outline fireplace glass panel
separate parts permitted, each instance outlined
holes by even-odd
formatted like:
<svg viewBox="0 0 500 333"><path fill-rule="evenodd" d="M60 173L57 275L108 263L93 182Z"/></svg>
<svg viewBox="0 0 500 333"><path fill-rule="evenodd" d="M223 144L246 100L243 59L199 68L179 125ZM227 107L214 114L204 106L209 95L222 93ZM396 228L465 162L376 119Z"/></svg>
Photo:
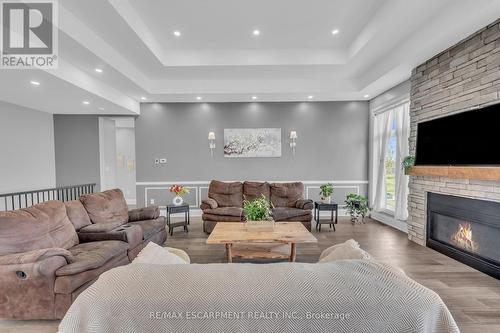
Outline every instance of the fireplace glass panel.
<svg viewBox="0 0 500 333"><path fill-rule="evenodd" d="M498 247L498 242L500 238L500 229L496 227L486 224L473 222L433 212L431 214L431 238L440 242L475 255L500 263L500 251Z"/></svg>

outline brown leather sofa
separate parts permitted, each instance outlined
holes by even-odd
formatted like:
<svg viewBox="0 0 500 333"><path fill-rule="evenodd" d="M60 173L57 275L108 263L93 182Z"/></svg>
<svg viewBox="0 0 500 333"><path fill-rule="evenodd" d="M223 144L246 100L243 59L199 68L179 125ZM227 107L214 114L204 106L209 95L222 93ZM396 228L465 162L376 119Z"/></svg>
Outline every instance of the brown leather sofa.
<svg viewBox="0 0 500 333"><path fill-rule="evenodd" d="M24 209L14 211L0 212L0 318L17 319L61 319L71 304L79 294L97 279L100 274L112 268L129 263L149 240L161 244L166 240L165 219L159 216L158 207L152 207L129 211L120 189L82 196L81 200L64 203L59 201L49 201Z"/></svg>
<svg viewBox="0 0 500 333"><path fill-rule="evenodd" d="M304 186L302 182L284 183L250 182L223 182L214 180L209 184L208 199L203 200L201 206L204 232L211 233L217 222L242 222L245 220L242 207L244 199L248 200L252 200L263 195L271 202L273 219L278 222L281 221L289 221L302 222L309 231L311 230L311 225L313 204L312 200L304 199Z"/></svg>

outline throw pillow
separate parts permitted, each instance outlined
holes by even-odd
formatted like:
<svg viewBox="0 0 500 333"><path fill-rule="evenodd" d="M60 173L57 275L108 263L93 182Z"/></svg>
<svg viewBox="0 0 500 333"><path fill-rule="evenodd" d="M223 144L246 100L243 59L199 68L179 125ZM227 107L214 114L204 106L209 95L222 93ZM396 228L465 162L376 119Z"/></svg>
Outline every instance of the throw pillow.
<svg viewBox="0 0 500 333"><path fill-rule="evenodd" d="M141 250L137 256L132 262L132 264L156 264L160 265L177 264L188 264L188 262L177 255L171 252L167 249L153 242L149 242L146 247Z"/></svg>
<svg viewBox="0 0 500 333"><path fill-rule="evenodd" d="M360 248L359 245L355 240L351 239L343 243L335 245L323 251L318 262L323 263L329 262L337 260L360 259L372 259L368 252L365 251Z"/></svg>

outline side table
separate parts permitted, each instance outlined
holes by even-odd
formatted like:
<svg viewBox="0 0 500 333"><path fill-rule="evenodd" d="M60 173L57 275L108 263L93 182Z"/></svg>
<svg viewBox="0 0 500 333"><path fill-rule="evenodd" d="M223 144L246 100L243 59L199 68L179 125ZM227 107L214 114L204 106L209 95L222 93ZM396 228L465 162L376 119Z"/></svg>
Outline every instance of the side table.
<svg viewBox="0 0 500 333"><path fill-rule="evenodd" d="M188 226L190 223L190 212L189 205L187 204L177 206L173 205L167 205L166 208L166 212L167 226L168 226L170 235L171 235L172 237L174 228L182 226L185 232L188 232ZM184 221L177 222L173 223L171 221L171 215L174 214L178 214L180 213L184 213Z"/></svg>
<svg viewBox="0 0 500 333"><path fill-rule="evenodd" d="M321 231L321 224L329 224L331 229L333 226L333 230L336 231L335 226L338 222L338 204L333 202L331 203L324 203L316 201L314 203L314 218L316 222L316 230ZM328 220L321 220L320 217L320 212L322 211L330 211L331 213L331 218ZM334 212L335 214L335 221L334 218Z"/></svg>

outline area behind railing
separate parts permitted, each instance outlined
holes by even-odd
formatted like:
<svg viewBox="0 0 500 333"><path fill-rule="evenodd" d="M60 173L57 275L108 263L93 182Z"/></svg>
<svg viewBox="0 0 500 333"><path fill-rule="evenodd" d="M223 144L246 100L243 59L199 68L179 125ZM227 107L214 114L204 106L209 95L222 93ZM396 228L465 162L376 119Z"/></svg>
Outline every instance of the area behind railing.
<svg viewBox="0 0 500 333"><path fill-rule="evenodd" d="M40 189L28 191L12 193L0 194L0 211L5 211L26 208L45 201L54 200L66 201L77 200L80 196L85 194L94 193L96 184L81 184L79 185L75 185L60 187L45 189Z"/></svg>

